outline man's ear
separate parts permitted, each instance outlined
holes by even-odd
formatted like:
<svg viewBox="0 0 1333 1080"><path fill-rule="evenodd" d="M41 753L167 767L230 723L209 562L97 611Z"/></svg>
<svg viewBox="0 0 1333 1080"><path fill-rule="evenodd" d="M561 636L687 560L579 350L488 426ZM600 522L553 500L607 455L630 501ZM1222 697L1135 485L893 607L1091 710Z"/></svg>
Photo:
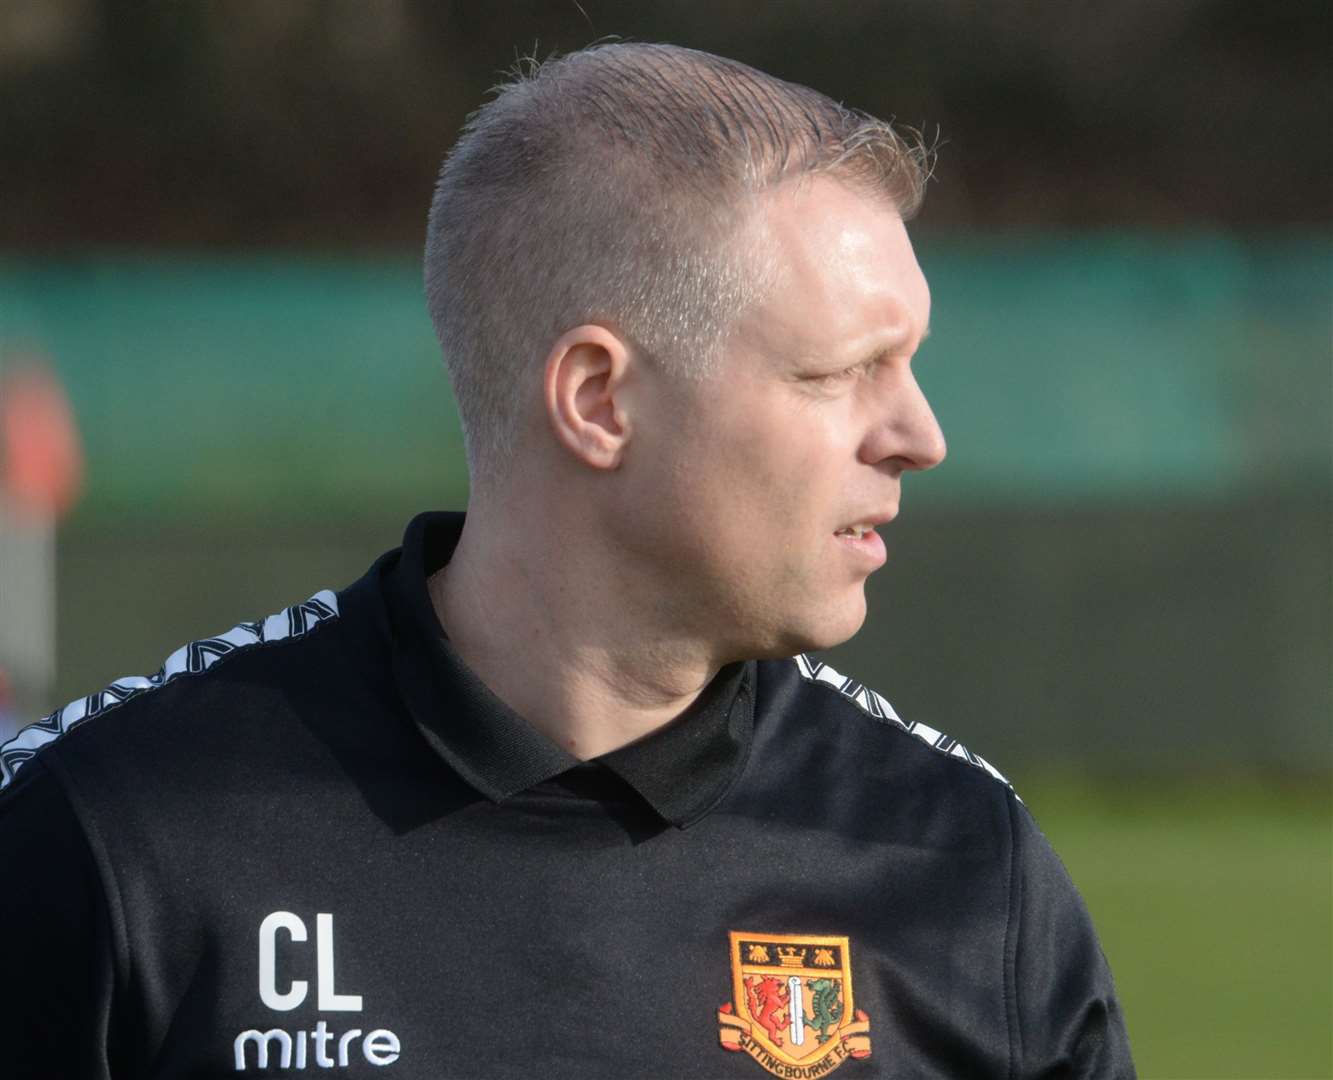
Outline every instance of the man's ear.
<svg viewBox="0 0 1333 1080"><path fill-rule="evenodd" d="M547 357L544 374L544 402L549 421L559 442L580 461L594 469L617 469L621 464L630 432L625 386L632 354L623 340L602 326L590 324L574 328L558 338Z"/></svg>

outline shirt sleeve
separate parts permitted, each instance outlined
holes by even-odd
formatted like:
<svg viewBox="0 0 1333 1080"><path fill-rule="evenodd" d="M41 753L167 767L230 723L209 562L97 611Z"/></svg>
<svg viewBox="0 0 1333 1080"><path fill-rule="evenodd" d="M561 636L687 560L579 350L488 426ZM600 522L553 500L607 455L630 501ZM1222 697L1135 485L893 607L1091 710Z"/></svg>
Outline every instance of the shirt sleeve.
<svg viewBox="0 0 1333 1080"><path fill-rule="evenodd" d="M4 937L0 956L0 1046L5 1048L4 1075L11 1080L59 1077L71 1080L108 1080L109 1074L107 1036L113 980L113 954L102 888L88 841L59 783L37 758L25 763L8 790L0 793L0 931Z"/></svg>
<svg viewBox="0 0 1333 1080"><path fill-rule="evenodd" d="M1070 1080L1132 1080L1137 1077L1113 980L1084 903L1061 862L1023 805L1013 798L1014 874L1011 931L1014 979L1013 1024L1017 1037L1015 1075L1023 1078L1058 1077Z"/></svg>

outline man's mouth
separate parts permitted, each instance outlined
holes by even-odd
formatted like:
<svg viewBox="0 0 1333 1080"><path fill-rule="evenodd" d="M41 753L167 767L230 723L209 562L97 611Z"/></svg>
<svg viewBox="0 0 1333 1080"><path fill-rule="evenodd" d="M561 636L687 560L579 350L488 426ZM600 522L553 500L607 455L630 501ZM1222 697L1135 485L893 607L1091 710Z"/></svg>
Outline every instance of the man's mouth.
<svg viewBox="0 0 1333 1080"><path fill-rule="evenodd" d="M884 563L887 557L884 541L876 531L876 527L881 524L886 524L896 516L896 510L885 514L876 514L867 520L846 525L836 530L833 535L843 546L844 550L854 553L856 558L863 561L872 571Z"/></svg>

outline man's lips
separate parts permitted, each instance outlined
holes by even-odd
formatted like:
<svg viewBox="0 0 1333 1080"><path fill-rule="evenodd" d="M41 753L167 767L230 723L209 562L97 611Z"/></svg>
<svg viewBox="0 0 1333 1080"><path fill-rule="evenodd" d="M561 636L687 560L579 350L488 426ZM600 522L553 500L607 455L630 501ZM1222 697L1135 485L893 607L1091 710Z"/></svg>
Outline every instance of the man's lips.
<svg viewBox="0 0 1333 1080"><path fill-rule="evenodd" d="M835 530L835 535L840 536L848 534L858 537L880 525L887 524L895 519L898 513L897 506L890 510L876 512L857 519Z"/></svg>
<svg viewBox="0 0 1333 1080"><path fill-rule="evenodd" d="M896 516L896 512L872 515L865 519L843 527L834 533L835 539L858 558L864 560L872 569L877 568L886 561L887 553L883 540L875 530L875 525L886 524Z"/></svg>

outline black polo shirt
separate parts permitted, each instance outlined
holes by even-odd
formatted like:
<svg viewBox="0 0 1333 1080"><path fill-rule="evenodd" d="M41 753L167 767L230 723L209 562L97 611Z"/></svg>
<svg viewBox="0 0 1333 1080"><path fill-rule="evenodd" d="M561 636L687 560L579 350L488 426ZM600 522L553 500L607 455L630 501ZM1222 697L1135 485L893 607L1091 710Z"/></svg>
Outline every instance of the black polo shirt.
<svg viewBox="0 0 1333 1080"><path fill-rule="evenodd" d="M9 1077L209 1077L303 1073L397 1077L819 1077L1122 1077L1134 1074L1111 980L1083 905L1053 852L999 773L943 734L899 719L880 695L807 657L730 665L680 719L647 739L583 764L499 702L452 650L429 602L425 579L451 556L463 517L428 513L357 583L177 650L152 677L123 679L31 726L0 750L0 924L5 932L0 998L0 1074Z"/></svg>

